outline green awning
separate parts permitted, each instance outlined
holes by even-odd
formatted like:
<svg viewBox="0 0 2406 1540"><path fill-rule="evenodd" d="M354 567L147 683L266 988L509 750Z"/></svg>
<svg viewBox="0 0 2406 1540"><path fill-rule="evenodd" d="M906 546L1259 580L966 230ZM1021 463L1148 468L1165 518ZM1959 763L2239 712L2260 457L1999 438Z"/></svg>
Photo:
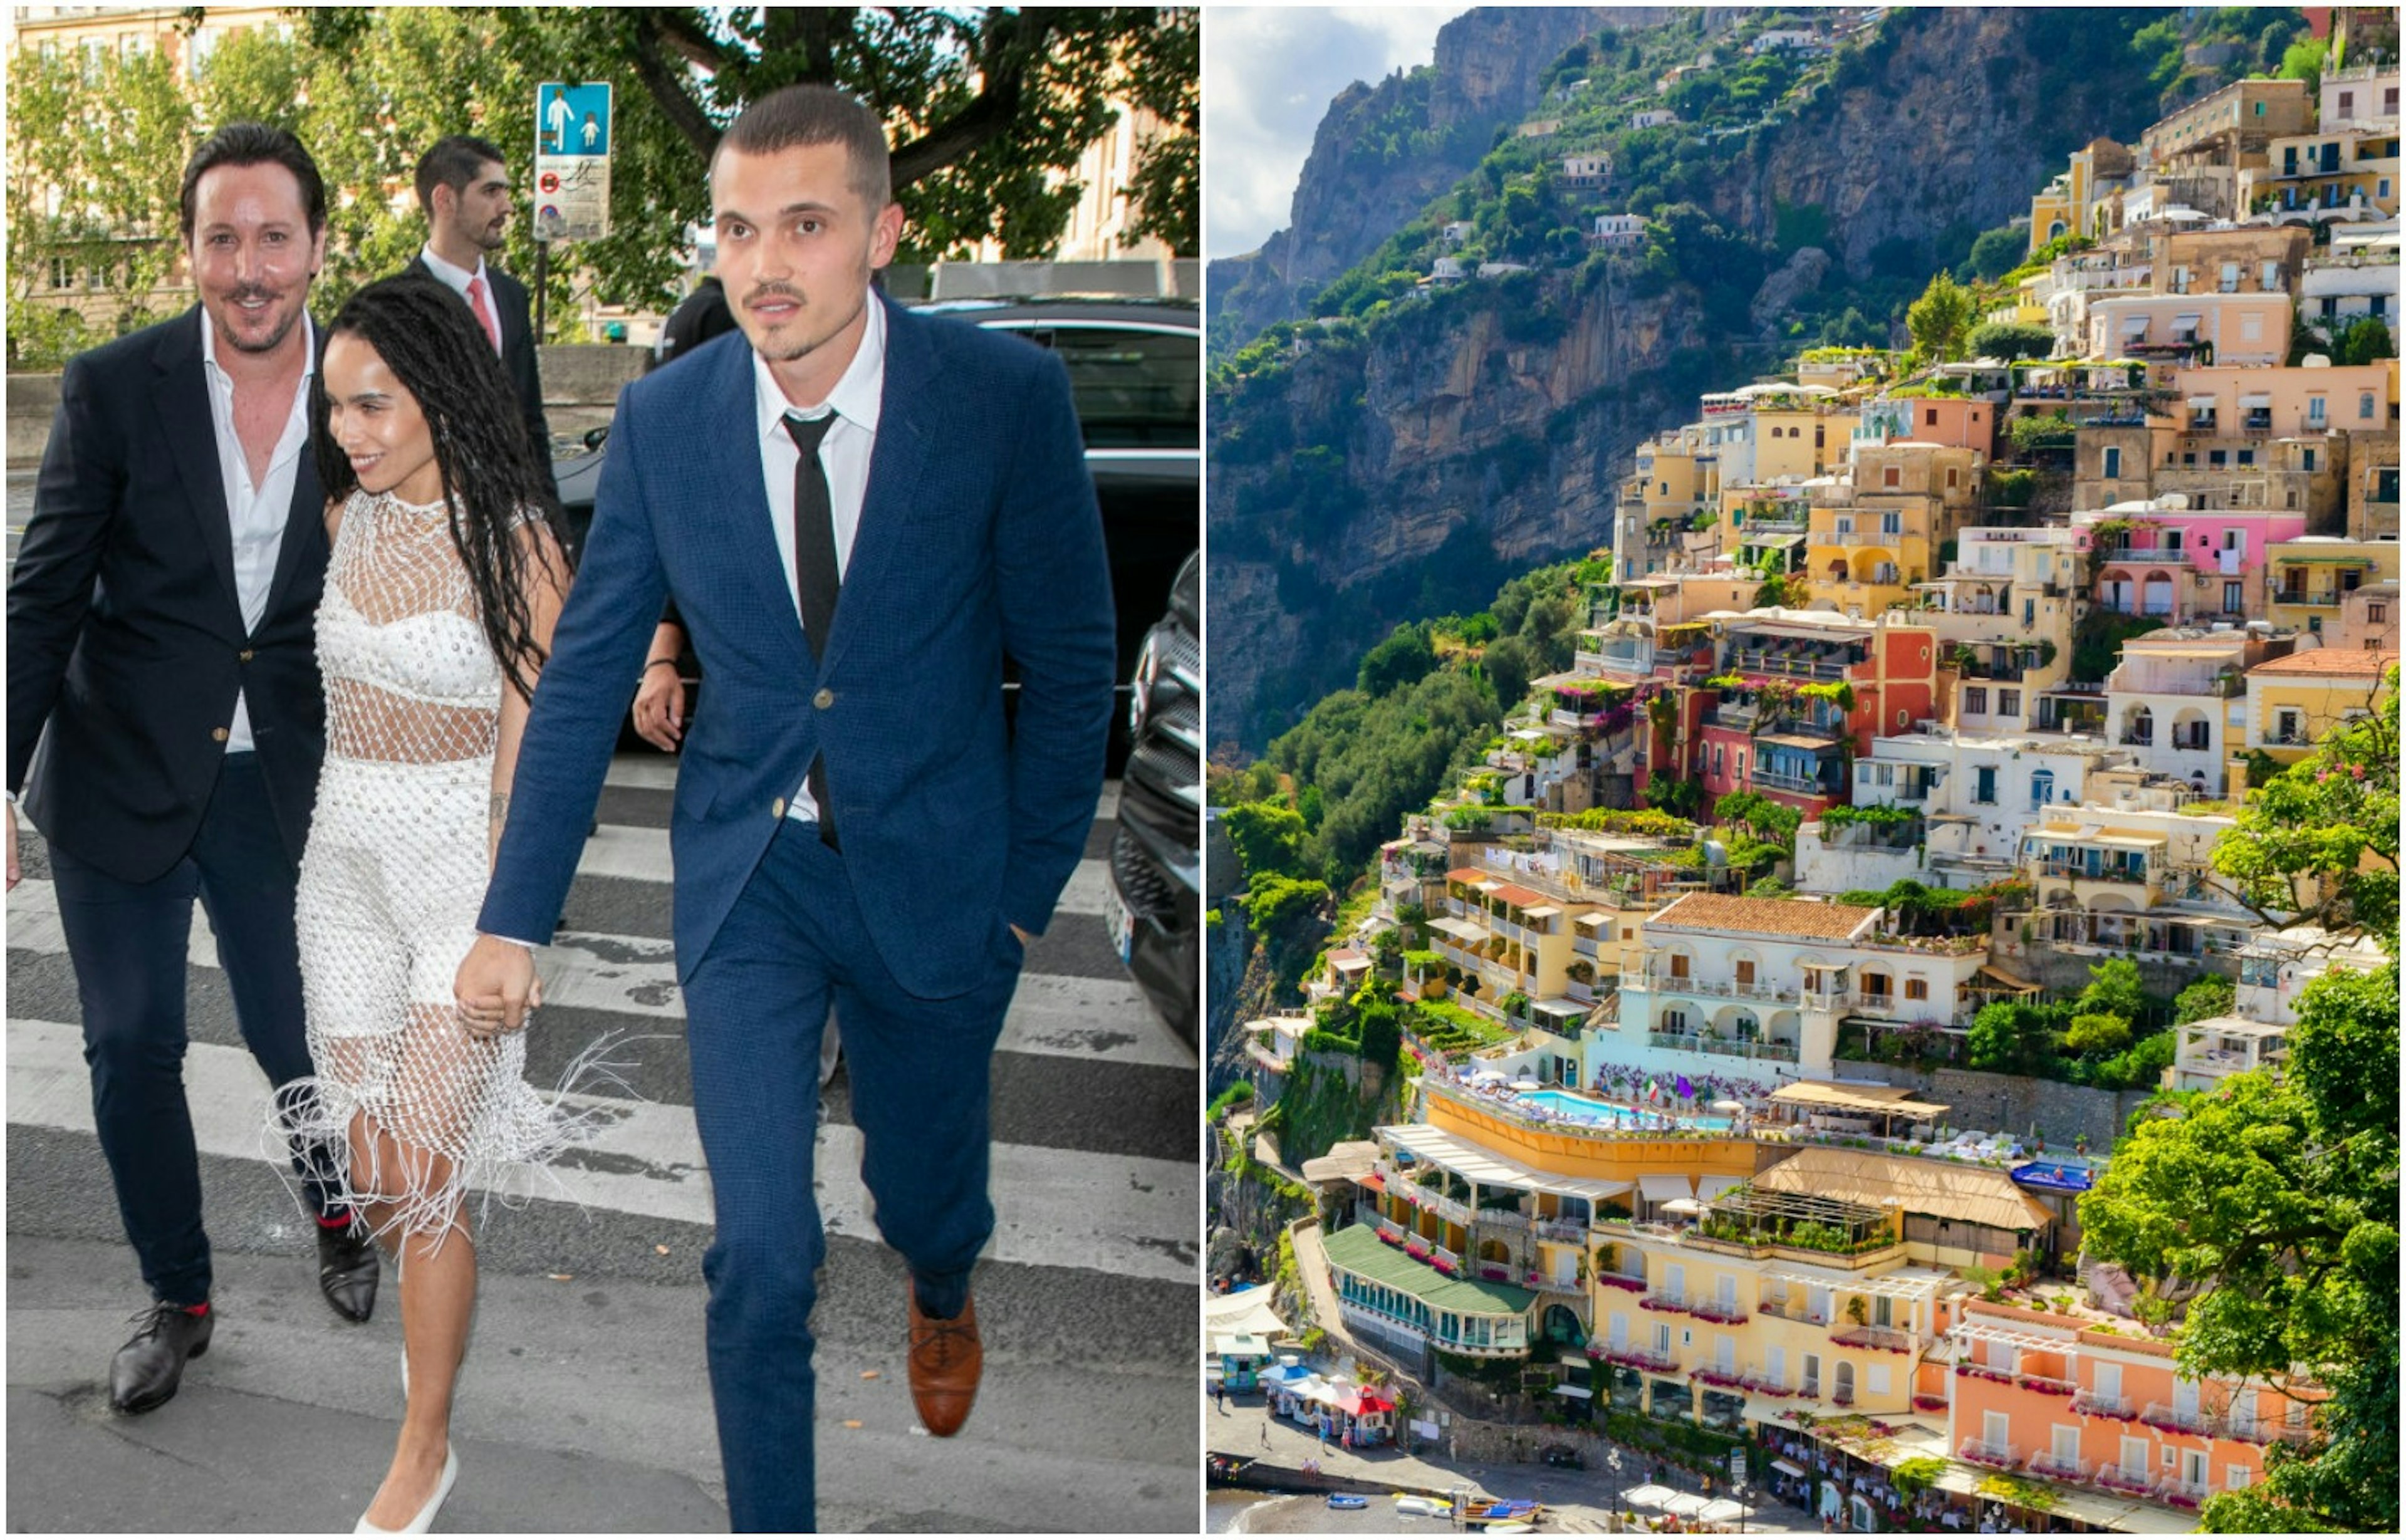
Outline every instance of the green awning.
<svg viewBox="0 0 2406 1540"><path fill-rule="evenodd" d="M1524 1314L1536 1296L1532 1291L1482 1279L1448 1277L1430 1264L1415 1260L1380 1239L1374 1226L1356 1224L1325 1236L1323 1245L1331 1264L1380 1285L1407 1293L1437 1309L1464 1314L1500 1316Z"/></svg>

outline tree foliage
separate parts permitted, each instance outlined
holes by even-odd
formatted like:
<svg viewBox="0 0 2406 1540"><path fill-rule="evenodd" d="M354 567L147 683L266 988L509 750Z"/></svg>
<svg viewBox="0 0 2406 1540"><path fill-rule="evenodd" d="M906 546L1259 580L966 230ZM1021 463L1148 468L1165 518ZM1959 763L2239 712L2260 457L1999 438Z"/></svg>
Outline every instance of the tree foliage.
<svg viewBox="0 0 2406 1540"><path fill-rule="evenodd" d="M1934 363L1959 358L1975 311L1972 292L1943 272L1932 276L1920 298L1907 308L1906 324L1915 345L1924 359Z"/></svg>
<svg viewBox="0 0 2406 1540"><path fill-rule="evenodd" d="M2301 914L2335 930L2356 925L2374 934L2396 937L2399 912L2399 699L2395 666L2370 713L2338 726L2307 758L2275 775L2250 796L2231 830L2215 842L2213 864L2240 899L2269 922Z"/></svg>
<svg viewBox="0 0 2406 1540"><path fill-rule="evenodd" d="M1191 256L1197 248L1198 20L1191 8L375 7L299 8L292 36L256 27L221 41L185 98L163 54L96 60L87 80L78 60L20 49L11 65L9 153L12 300L44 246L137 233L169 232L181 165L201 134L241 117L290 127L311 148L335 197L319 309L404 264L424 238L423 220L407 191L418 156L444 134L478 133L502 148L520 191L530 183L534 88L551 78L616 84L611 235L574 246L573 261L554 264L551 311L564 316L579 285L605 304L672 304L688 227L708 222L707 161L720 132L748 100L792 82L829 82L857 94L893 126L895 193L909 218L899 261L927 261L992 238L1011 256L1042 256L1055 246L1084 188L1074 177L1081 155L1133 103L1163 119L1130 182L1138 229ZM501 264L524 276L534 272L531 220L514 220ZM44 184L69 190L59 217L44 217L26 200Z"/></svg>

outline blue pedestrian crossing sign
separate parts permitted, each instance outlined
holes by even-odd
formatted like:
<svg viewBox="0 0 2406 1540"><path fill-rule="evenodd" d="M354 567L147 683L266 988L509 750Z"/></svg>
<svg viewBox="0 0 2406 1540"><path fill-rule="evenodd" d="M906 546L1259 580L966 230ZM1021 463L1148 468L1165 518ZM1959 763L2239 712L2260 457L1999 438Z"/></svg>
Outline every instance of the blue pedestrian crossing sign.
<svg viewBox="0 0 2406 1540"><path fill-rule="evenodd" d="M576 84L547 82L539 88L537 108L537 152L550 156L606 157L611 153L612 88L607 82Z"/></svg>
<svg viewBox="0 0 2406 1540"><path fill-rule="evenodd" d="M613 87L607 82L582 83L546 82L539 85L534 106L536 121L533 198L533 235L540 242L596 239L608 234L609 219Z"/></svg>

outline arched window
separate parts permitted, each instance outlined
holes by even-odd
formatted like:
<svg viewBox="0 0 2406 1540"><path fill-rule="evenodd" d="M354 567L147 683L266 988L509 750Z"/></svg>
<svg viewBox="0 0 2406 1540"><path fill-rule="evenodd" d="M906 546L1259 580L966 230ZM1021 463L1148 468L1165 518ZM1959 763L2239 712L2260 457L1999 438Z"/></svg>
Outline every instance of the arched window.
<svg viewBox="0 0 2406 1540"><path fill-rule="evenodd" d="M2033 811L2043 809L2052 800L2054 777L2050 769L2039 769L2031 776L2031 806Z"/></svg>

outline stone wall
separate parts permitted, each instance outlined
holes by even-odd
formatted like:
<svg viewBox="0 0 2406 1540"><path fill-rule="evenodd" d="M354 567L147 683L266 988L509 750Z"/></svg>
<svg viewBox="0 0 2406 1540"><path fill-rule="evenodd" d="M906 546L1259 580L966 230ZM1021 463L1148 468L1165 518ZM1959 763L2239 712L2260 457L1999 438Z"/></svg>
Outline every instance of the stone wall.
<svg viewBox="0 0 2406 1540"><path fill-rule="evenodd" d="M2104 1152L2124 1129L2130 1113L2152 1094L2152 1089L2114 1092L2027 1077L1950 1068L1924 1074L1908 1067L1850 1062L1844 1067L1849 1079L1883 1079L1887 1084L1910 1087L1918 1097L1949 1106L1946 1121L1953 1128L2007 1132L2026 1139L2033 1126L2040 1130L2050 1152L2072 1152L2076 1136L2086 1134L2091 1151Z"/></svg>

